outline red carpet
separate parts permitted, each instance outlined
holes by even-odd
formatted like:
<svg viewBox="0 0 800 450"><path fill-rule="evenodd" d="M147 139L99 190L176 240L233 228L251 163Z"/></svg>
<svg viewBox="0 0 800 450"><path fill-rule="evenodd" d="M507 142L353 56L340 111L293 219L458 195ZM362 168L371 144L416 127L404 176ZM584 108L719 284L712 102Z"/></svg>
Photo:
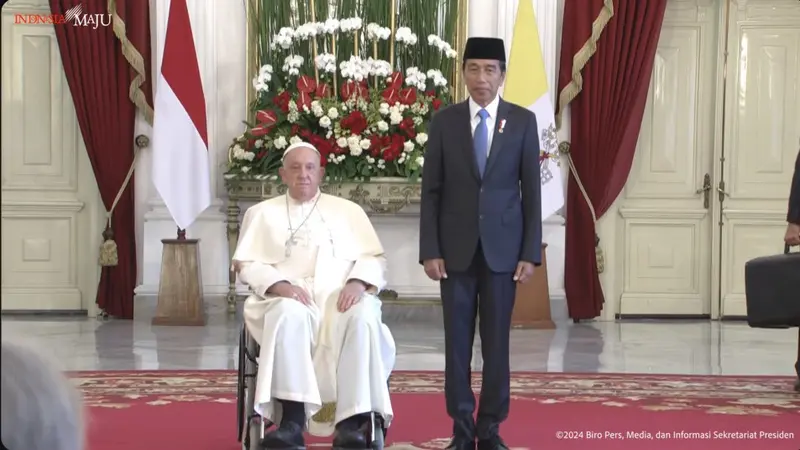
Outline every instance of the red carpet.
<svg viewBox="0 0 800 450"><path fill-rule="evenodd" d="M513 377L511 415L500 431L511 449L651 450L671 449L692 450L798 450L800 446L800 395L791 392L791 379L786 377L725 377L515 373ZM235 450L241 448L236 440L235 379L234 373L222 371L192 372L86 372L73 375L89 406L89 450ZM397 372L392 379L393 400L396 417L388 437L388 446L398 449L442 449L448 444L451 427L442 396L443 374L434 372ZM328 440L312 440L308 447L326 448ZM481 380L477 375L474 379L477 388Z"/></svg>

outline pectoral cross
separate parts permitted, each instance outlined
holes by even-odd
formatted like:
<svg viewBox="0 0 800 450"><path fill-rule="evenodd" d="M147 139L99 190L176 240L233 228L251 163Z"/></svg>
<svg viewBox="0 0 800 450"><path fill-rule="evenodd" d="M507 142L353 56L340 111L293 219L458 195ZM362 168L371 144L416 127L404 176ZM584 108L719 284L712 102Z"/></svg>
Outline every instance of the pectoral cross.
<svg viewBox="0 0 800 450"><path fill-rule="evenodd" d="M285 255L287 258L291 256L292 248L293 246L297 244L297 242L294 238L293 236L290 236L285 243Z"/></svg>

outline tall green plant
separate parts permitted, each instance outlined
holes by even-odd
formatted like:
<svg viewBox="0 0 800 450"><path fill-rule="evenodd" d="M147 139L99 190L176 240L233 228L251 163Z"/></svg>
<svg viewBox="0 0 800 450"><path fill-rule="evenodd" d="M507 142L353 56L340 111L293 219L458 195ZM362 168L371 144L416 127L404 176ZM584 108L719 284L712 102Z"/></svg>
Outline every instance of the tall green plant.
<svg viewBox="0 0 800 450"><path fill-rule="evenodd" d="M395 30L400 27L409 27L421 41L433 34L454 45L458 18L458 0L395 0L396 11L391 11L392 0L314 0L314 13L312 17L311 0L250 0L253 35L253 49L256 53L256 62L259 67L265 64L279 66L284 63L271 47L273 37L284 27L296 27L312 21L323 22L330 18L339 20L358 16L363 22L362 32L358 34L358 53L353 36L343 35L336 43L337 65L354 54L363 58L373 57L373 47L366 42L364 28L368 23L375 23L388 28L392 23L392 14L395 14ZM416 66L422 68L438 68L447 78L452 87L454 80L454 60L445 58L433 48L421 45L413 54L404 51L399 45L395 55L395 69ZM293 48L293 53L304 58L304 69L313 72L313 52L310 45ZM377 46L381 59L389 60L391 41L381 41ZM331 42L318 42L319 51L331 51Z"/></svg>

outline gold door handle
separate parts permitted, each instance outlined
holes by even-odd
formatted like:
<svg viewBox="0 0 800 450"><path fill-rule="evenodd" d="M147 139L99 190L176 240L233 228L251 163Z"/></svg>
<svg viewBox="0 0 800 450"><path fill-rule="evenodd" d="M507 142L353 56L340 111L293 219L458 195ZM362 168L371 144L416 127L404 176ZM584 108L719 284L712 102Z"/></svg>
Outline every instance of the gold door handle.
<svg viewBox="0 0 800 450"><path fill-rule="evenodd" d="M704 208L708 209L710 205L710 192L712 188L711 183L711 179L710 174L704 174L703 186L699 189L697 189L696 194L703 194L703 200Z"/></svg>

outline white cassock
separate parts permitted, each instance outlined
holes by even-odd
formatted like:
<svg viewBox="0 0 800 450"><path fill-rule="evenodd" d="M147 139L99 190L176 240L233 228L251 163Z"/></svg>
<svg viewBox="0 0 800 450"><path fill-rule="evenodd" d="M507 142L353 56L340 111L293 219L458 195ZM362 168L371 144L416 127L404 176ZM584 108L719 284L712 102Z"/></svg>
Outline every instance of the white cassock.
<svg viewBox="0 0 800 450"><path fill-rule="evenodd" d="M280 423L281 413L280 399L305 403L309 433L324 436L332 434L335 423L354 415L373 411L382 415L388 428L393 416L387 383L395 362L395 343L389 330L381 320L381 303L375 294L385 286L385 260L383 248L369 219L360 206L346 199L319 193L310 202L300 203L285 195L264 201L248 209L243 219L241 236L233 259L239 270L239 278L255 292L244 303L244 319L249 332L260 345L255 402L256 412L273 423ZM346 312L340 313L337 308L338 294L349 279L359 279L372 288ZM306 290L313 300L309 307L293 298L275 297L265 291L278 281L287 281ZM335 417L314 417L324 404L335 404Z"/></svg>

